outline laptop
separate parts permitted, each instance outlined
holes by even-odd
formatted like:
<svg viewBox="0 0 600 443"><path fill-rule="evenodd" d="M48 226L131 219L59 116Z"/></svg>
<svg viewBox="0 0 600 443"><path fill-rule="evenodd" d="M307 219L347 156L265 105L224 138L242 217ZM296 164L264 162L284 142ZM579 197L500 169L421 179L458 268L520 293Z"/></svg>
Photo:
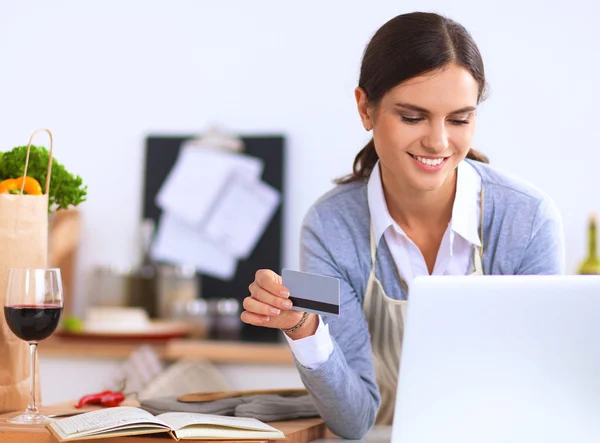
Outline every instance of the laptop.
<svg viewBox="0 0 600 443"><path fill-rule="evenodd" d="M395 443L575 443L600 442L600 276L495 276L441 277L429 276L415 279L411 284L391 441Z"/></svg>

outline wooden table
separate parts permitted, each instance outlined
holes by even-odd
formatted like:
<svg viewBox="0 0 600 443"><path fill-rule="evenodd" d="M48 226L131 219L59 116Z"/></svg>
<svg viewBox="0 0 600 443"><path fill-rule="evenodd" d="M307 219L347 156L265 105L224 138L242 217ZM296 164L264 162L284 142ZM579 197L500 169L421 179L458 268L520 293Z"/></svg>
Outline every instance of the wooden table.
<svg viewBox="0 0 600 443"><path fill-rule="evenodd" d="M18 415L19 411L0 415L0 443L56 443L57 441L49 431L42 425L14 425L6 422L9 418ZM314 418L267 423L285 433L288 443L306 443L323 438L326 434L326 428L321 418ZM93 439L89 441L101 443L159 443L176 442L165 433L165 435L118 437ZM41 412L45 414L64 414L74 410L69 403L41 408ZM267 441L253 440L250 443L267 443ZM272 442L281 442L281 440L275 440ZM222 441L213 443L227 443ZM90 406L89 410L96 409ZM201 440L205 443L209 440ZM241 443L238 439L235 443Z"/></svg>

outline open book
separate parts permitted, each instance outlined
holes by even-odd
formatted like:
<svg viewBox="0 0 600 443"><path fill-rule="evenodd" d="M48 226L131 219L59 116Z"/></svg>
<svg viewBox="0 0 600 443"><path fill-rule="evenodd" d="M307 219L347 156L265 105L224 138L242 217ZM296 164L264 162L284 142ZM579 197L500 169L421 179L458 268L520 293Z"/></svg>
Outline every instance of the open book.
<svg viewBox="0 0 600 443"><path fill-rule="evenodd" d="M285 435L281 431L253 418L231 417L194 413L170 412L155 416L142 409L128 406L111 407L57 420L45 425L60 442L99 438L158 433L169 433L174 440L187 439L196 439L219 440L285 439Z"/></svg>

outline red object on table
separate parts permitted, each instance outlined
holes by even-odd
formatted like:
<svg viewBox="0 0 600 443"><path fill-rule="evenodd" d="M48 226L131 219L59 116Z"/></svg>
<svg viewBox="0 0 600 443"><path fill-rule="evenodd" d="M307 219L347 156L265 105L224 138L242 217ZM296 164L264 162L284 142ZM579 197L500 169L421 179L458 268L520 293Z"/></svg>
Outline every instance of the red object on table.
<svg viewBox="0 0 600 443"><path fill-rule="evenodd" d="M80 398L78 402L75 406L75 408L80 408L86 405L91 405L96 404L105 407L112 407L119 406L124 400L127 395L120 391L116 391L106 390L98 393L86 395Z"/></svg>

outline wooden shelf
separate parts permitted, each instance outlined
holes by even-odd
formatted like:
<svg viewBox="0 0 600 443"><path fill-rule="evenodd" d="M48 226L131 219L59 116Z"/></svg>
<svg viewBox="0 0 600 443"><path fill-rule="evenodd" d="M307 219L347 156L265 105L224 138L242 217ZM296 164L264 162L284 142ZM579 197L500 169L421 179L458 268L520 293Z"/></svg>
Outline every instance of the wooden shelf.
<svg viewBox="0 0 600 443"><path fill-rule="evenodd" d="M149 343L141 341L123 342L106 341L93 340L89 341L81 339L74 340L54 337L50 338L39 343L38 348L38 352L41 357L98 358L127 358L135 349L144 344L151 344L159 354L164 357L165 343Z"/></svg>
<svg viewBox="0 0 600 443"><path fill-rule="evenodd" d="M120 341L112 340L106 341L52 337L40 343L39 348L39 357L94 358L127 358L134 350L143 345L151 345L161 357L172 361L180 358L197 359L205 359L217 363L270 364L294 364L290 348L285 344L265 344L245 342L236 342L175 339L160 342L139 340L131 341Z"/></svg>
<svg viewBox="0 0 600 443"><path fill-rule="evenodd" d="M227 363L283 364L293 364L292 353L287 344L264 344L244 342L233 342L178 340L173 340L167 344L165 351L165 357L169 359L175 359L184 357L189 358L204 358L212 362Z"/></svg>

